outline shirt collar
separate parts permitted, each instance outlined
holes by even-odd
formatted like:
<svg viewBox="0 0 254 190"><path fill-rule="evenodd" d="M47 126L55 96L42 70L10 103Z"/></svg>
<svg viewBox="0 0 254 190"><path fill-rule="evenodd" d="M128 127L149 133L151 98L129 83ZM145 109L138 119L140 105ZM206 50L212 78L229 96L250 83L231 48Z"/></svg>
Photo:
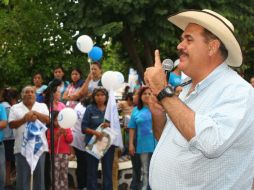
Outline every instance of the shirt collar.
<svg viewBox="0 0 254 190"><path fill-rule="evenodd" d="M204 79L196 85L195 90L198 93L202 90L208 86L222 75L224 74L222 73L226 73L227 68L228 70L228 65L224 62L217 67Z"/></svg>
<svg viewBox="0 0 254 190"><path fill-rule="evenodd" d="M184 91L180 94L180 98L183 99L187 98L187 100L191 95L192 94L197 94L202 91L202 90L208 86L213 82L221 75L226 72L226 70L229 68L228 65L224 62L221 64L212 71L209 75L196 85L194 91L187 97L186 96L189 91L191 84L185 86Z"/></svg>

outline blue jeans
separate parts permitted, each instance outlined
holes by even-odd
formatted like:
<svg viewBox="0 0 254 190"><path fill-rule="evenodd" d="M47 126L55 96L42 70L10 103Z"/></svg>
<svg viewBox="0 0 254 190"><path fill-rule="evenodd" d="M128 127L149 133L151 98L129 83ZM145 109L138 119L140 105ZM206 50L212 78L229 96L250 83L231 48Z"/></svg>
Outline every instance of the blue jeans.
<svg viewBox="0 0 254 190"><path fill-rule="evenodd" d="M140 156L141 163L142 169L142 185L141 190L150 190L149 181L149 167L152 154L153 153L141 153Z"/></svg>
<svg viewBox="0 0 254 190"><path fill-rule="evenodd" d="M16 168L16 173L17 171L16 178L16 190L29 190L30 188L30 182L31 172L30 167L27 162L25 157L19 153L17 154L15 154ZM45 190L44 177L45 152L40 157L33 174L33 189L36 190Z"/></svg>
<svg viewBox="0 0 254 190"><path fill-rule="evenodd" d="M0 190L4 190L5 180L6 171L5 166L5 151L3 141L2 144L0 146Z"/></svg>
<svg viewBox="0 0 254 190"><path fill-rule="evenodd" d="M114 157L115 146L113 144L108 150L104 156L101 160L102 167L103 183L103 190L111 190L113 189L112 176L113 161ZM87 153L87 164L87 189L90 190L98 190L97 180L98 174L98 168L99 160L93 156Z"/></svg>

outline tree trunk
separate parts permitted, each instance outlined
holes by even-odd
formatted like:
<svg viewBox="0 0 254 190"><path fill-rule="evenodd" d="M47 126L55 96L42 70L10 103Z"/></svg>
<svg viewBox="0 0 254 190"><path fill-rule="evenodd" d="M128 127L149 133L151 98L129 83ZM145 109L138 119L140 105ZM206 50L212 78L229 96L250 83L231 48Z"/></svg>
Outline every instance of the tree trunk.
<svg viewBox="0 0 254 190"><path fill-rule="evenodd" d="M135 46L133 35L129 29L130 28L126 27L125 28L123 32L122 41L124 47L128 53L130 57L130 58L133 62L133 65L135 65L137 69L137 71L142 80L143 80L144 76L144 67L140 58L138 54L137 50Z"/></svg>
<svg viewBox="0 0 254 190"><path fill-rule="evenodd" d="M153 51L152 53L150 42L146 39L144 39L144 54L146 67L150 67L154 65L154 59L152 55L153 55Z"/></svg>

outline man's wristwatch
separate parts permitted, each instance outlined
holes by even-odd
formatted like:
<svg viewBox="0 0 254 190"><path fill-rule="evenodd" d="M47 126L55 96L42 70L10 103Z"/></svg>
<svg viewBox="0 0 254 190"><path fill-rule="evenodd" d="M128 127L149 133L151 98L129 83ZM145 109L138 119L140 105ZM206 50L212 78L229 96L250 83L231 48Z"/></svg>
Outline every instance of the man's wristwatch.
<svg viewBox="0 0 254 190"><path fill-rule="evenodd" d="M175 93L173 88L170 86L166 86L157 96L158 101L161 101L163 98L168 97L172 97L174 94Z"/></svg>

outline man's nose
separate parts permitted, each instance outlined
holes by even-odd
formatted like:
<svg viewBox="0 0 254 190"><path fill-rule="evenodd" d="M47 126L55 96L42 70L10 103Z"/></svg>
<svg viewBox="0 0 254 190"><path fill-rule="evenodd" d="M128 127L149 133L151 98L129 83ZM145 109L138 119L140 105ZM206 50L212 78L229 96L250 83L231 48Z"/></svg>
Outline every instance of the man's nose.
<svg viewBox="0 0 254 190"><path fill-rule="evenodd" d="M184 49L184 41L182 41L177 45L177 49L180 50Z"/></svg>

